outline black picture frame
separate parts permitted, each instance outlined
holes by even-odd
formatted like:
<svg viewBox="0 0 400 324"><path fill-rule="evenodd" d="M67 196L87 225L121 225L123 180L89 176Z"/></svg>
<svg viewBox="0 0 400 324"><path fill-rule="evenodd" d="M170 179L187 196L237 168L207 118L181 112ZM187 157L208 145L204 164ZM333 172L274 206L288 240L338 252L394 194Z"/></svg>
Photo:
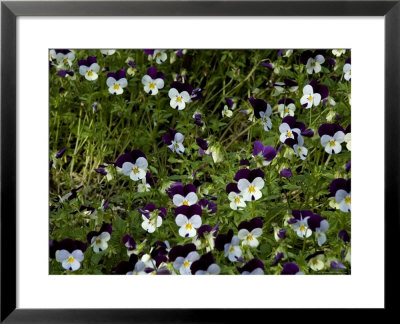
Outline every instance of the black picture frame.
<svg viewBox="0 0 400 324"><path fill-rule="evenodd" d="M392 240L399 237L400 220L399 163L400 147L399 143L400 109L400 1L273 1L269 0L253 1L179 1L131 1L117 2L109 1L99 2L77 1L70 2L50 1L2 1L1 6L1 238L1 323L86 323L97 322L106 323L113 322L124 323L173 322L178 323L219 322L235 322L243 310L216 309L211 313L203 310L145 309L51 309L16 309L16 237L16 189L16 87L17 83L16 72L16 39L17 35L16 20L19 16L212 16L384 16L385 24L385 159L385 211L385 311L393 310L398 302L394 296L399 280L391 261L398 258L398 249ZM267 317L266 310L252 310L251 318ZM274 314L278 310L268 310Z"/></svg>

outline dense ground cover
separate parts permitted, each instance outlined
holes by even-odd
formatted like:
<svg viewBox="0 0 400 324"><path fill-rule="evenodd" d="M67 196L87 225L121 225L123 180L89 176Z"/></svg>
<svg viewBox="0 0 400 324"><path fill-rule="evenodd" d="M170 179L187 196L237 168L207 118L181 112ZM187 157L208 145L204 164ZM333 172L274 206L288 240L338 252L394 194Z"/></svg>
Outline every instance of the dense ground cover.
<svg viewBox="0 0 400 324"><path fill-rule="evenodd" d="M349 274L351 269L350 257L351 153L351 63L349 50L88 50L50 50L50 166L49 229L51 274L320 274Z"/></svg>

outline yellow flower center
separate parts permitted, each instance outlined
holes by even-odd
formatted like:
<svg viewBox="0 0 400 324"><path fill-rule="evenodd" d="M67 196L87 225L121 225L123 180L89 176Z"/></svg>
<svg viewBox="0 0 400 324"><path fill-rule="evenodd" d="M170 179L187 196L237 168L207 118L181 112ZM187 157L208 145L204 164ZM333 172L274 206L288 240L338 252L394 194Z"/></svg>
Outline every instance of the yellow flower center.
<svg viewBox="0 0 400 324"><path fill-rule="evenodd" d="M183 203L183 205L188 206L189 204L187 200L184 200Z"/></svg>
<svg viewBox="0 0 400 324"><path fill-rule="evenodd" d="M150 89L154 89L155 88L155 84L154 83L150 83L149 87Z"/></svg>
<svg viewBox="0 0 400 324"><path fill-rule="evenodd" d="M71 255L68 259L68 263L73 263L74 261L74 259Z"/></svg>
<svg viewBox="0 0 400 324"><path fill-rule="evenodd" d="M187 223L186 226L187 231L188 230L192 229L192 227L191 223Z"/></svg>
<svg viewBox="0 0 400 324"><path fill-rule="evenodd" d="M253 237L250 233L247 237L247 241L248 239L249 241L253 239Z"/></svg>
<svg viewBox="0 0 400 324"><path fill-rule="evenodd" d="M188 267L190 264L187 260L184 262L184 267Z"/></svg>
<svg viewBox="0 0 400 324"><path fill-rule="evenodd" d="M249 188L249 192L252 193L256 192L255 191L255 187L254 186L250 186Z"/></svg>
<svg viewBox="0 0 400 324"><path fill-rule="evenodd" d="M333 140L332 139L329 143L330 147L334 147L335 145L335 141Z"/></svg>
<svg viewBox="0 0 400 324"><path fill-rule="evenodd" d="M301 225L300 228L301 231L305 231L306 227L303 225Z"/></svg>
<svg viewBox="0 0 400 324"><path fill-rule="evenodd" d="M96 245L100 245L101 243L101 239L96 239L95 243Z"/></svg>
<svg viewBox="0 0 400 324"><path fill-rule="evenodd" d="M308 98L309 101L312 101L313 99L314 98L310 95Z"/></svg>
<svg viewBox="0 0 400 324"><path fill-rule="evenodd" d="M68 61L67 57L66 59L65 57L63 60L63 63L67 63Z"/></svg>
<svg viewBox="0 0 400 324"><path fill-rule="evenodd" d="M298 153L302 153L300 152L302 151L300 147L297 149Z"/></svg>
<svg viewBox="0 0 400 324"><path fill-rule="evenodd" d="M182 99L179 95L176 100L177 102L181 102L182 100Z"/></svg>
<svg viewBox="0 0 400 324"><path fill-rule="evenodd" d="M232 246L229 248L229 252L232 253L233 251L234 250Z"/></svg>
<svg viewBox="0 0 400 324"><path fill-rule="evenodd" d="M118 90L120 86L118 85L120 84L115 84L114 86L114 90Z"/></svg>
<svg viewBox="0 0 400 324"><path fill-rule="evenodd" d="M312 61L311 64L312 68L313 67L316 65L315 61Z"/></svg>
<svg viewBox="0 0 400 324"><path fill-rule="evenodd" d="M158 57L161 56L161 52L159 52L155 55Z"/></svg>
<svg viewBox="0 0 400 324"><path fill-rule="evenodd" d="M313 265L315 265L319 262L318 261L317 259L313 259L312 261Z"/></svg>
<svg viewBox="0 0 400 324"><path fill-rule="evenodd" d="M89 77L93 76L93 72L89 70L88 72L88 76L91 76Z"/></svg>
<svg viewBox="0 0 400 324"><path fill-rule="evenodd" d="M236 197L234 201L236 202L234 203L239 203L240 202L240 198L238 197Z"/></svg>
<svg viewBox="0 0 400 324"><path fill-rule="evenodd" d="M287 137L291 137L292 136L292 132L290 131L287 132Z"/></svg>
<svg viewBox="0 0 400 324"><path fill-rule="evenodd" d="M288 113L289 111L288 107L287 109L286 107L284 110L285 113Z"/></svg>
<svg viewBox="0 0 400 324"><path fill-rule="evenodd" d="M351 202L351 197L346 197L345 199L345 203L348 204L352 203Z"/></svg>
<svg viewBox="0 0 400 324"><path fill-rule="evenodd" d="M176 149L180 148L179 147L179 146L176 142L174 145L175 150Z"/></svg>
<svg viewBox="0 0 400 324"><path fill-rule="evenodd" d="M136 174L137 173L139 173L139 171L138 167L134 167L136 168L133 168L133 172Z"/></svg>

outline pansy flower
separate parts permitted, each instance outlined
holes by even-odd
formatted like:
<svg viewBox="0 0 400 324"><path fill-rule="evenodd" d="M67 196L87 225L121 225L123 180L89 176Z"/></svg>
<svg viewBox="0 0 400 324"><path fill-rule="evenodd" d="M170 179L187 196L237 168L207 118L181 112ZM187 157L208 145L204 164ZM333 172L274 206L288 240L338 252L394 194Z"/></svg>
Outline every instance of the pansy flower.
<svg viewBox="0 0 400 324"><path fill-rule="evenodd" d="M308 261L308 265L312 270L316 271L320 271L324 269L325 267L325 257L323 253L318 252L314 254L309 256L307 259Z"/></svg>
<svg viewBox="0 0 400 324"><path fill-rule="evenodd" d="M52 61L56 60L57 53L55 49L51 49L49 52L49 61L52 62Z"/></svg>
<svg viewBox="0 0 400 324"><path fill-rule="evenodd" d="M131 254L129 260L130 261L123 261L118 264L113 270L113 273L117 275L143 275L147 274L144 271L145 267L145 263L143 261L139 261L137 255L133 254Z"/></svg>
<svg viewBox="0 0 400 324"><path fill-rule="evenodd" d="M163 207L158 207L157 209L154 203L148 203L143 210L139 208L138 210L142 215L142 219L143 221L141 225L143 229L149 233L153 233L156 229L162 225L162 221L165 217L167 213L166 209Z"/></svg>
<svg viewBox="0 0 400 324"><path fill-rule="evenodd" d="M224 256L228 258L231 262L235 262L239 260L237 259L242 256L242 251L239 245L240 241L238 236L233 236L231 240L231 242L225 244L224 247Z"/></svg>
<svg viewBox="0 0 400 324"><path fill-rule="evenodd" d="M203 140L205 139L200 138L196 138L196 143L199 147L199 151L198 152L202 155L208 154L205 152L208 150L208 146L209 146L207 142L207 141Z"/></svg>
<svg viewBox="0 0 400 324"><path fill-rule="evenodd" d="M196 204L198 200L197 193L196 195L197 187L192 184L183 185L182 183L175 183L168 189L168 193L172 200L175 206L179 207L180 206L190 206Z"/></svg>
<svg viewBox="0 0 400 324"><path fill-rule="evenodd" d="M151 95L156 95L158 92L158 90L163 88L164 86L164 80L165 76L162 72L157 72L157 68L155 67L151 67L147 70L147 74L142 78L142 83L144 86L144 90L145 92L150 94Z"/></svg>
<svg viewBox="0 0 400 324"><path fill-rule="evenodd" d="M239 272L243 275L264 275L264 265L262 261L256 258L254 258L246 263L245 265L240 268L239 267L237 268Z"/></svg>
<svg viewBox="0 0 400 324"><path fill-rule="evenodd" d="M107 78L106 83L108 87L108 91L112 94L119 95L123 93L123 88L125 88L128 84L126 77L125 68L123 70L119 70L116 72L111 72L107 74Z"/></svg>
<svg viewBox="0 0 400 324"><path fill-rule="evenodd" d="M74 72L69 70L61 70L57 72L57 75L61 77L65 77L64 78L69 76L73 77L71 76L74 76Z"/></svg>
<svg viewBox="0 0 400 324"><path fill-rule="evenodd" d="M107 243L110 239L111 238L112 228L111 224L105 223L104 222L99 231L92 231L87 234L87 240L92 247L93 247L93 252L98 253L107 249L108 247L108 243Z"/></svg>
<svg viewBox="0 0 400 324"><path fill-rule="evenodd" d="M294 116L294 113L296 109L294 100L290 98L283 98L278 101L278 111L280 114L281 118L288 116Z"/></svg>
<svg viewBox="0 0 400 324"><path fill-rule="evenodd" d="M232 117L233 112L231 112L233 111L229 109L228 106L225 105L222 111L222 117L228 117L228 118Z"/></svg>
<svg viewBox="0 0 400 324"><path fill-rule="evenodd" d="M338 237L346 243L349 243L350 241L350 236L346 230L342 230L338 233Z"/></svg>
<svg viewBox="0 0 400 324"><path fill-rule="evenodd" d="M220 272L220 268L215 262L215 258L212 253L213 252L208 252L200 257L200 259L192 263L191 268L191 270L192 274L199 275L218 275Z"/></svg>
<svg viewBox="0 0 400 324"><path fill-rule="evenodd" d="M289 79L284 79L284 81L282 82L276 82L272 84L272 86L275 90L274 94L272 95L276 96L280 95L284 90L286 90L290 92L294 92L297 91L298 87L298 83L293 80Z"/></svg>
<svg viewBox="0 0 400 324"><path fill-rule="evenodd" d="M202 225L198 228L197 232L197 236L193 238L193 243L196 245L197 249L201 249L205 248L207 252L211 251L214 249L215 245L215 241L219 228L220 223L219 222L213 227L209 225Z"/></svg>
<svg viewBox="0 0 400 324"><path fill-rule="evenodd" d="M109 56L113 55L116 51L115 49L101 49L100 51L103 56Z"/></svg>
<svg viewBox="0 0 400 324"><path fill-rule="evenodd" d="M277 152L275 148L271 146L264 146L262 142L258 141L255 141L252 153L253 157L262 156L263 159L262 164L264 166L269 165L276 156Z"/></svg>
<svg viewBox="0 0 400 324"><path fill-rule="evenodd" d="M261 190L264 186L264 172L260 169L248 170L250 169L241 169L235 174L234 180L238 181L238 187L245 201L249 201L261 199L262 195Z"/></svg>
<svg viewBox="0 0 400 324"><path fill-rule="evenodd" d="M78 61L79 69L79 73L84 76L86 80L92 81L97 79L98 77L98 73L100 69L100 66L98 65L96 57L90 56L88 56L86 60L80 60Z"/></svg>
<svg viewBox="0 0 400 324"><path fill-rule="evenodd" d="M321 95L318 93L314 93L314 90L312 86L310 85L306 85L303 89L303 95L301 99L300 100L301 105L305 107L307 109L311 108L313 106L318 106L321 100Z"/></svg>
<svg viewBox="0 0 400 324"><path fill-rule="evenodd" d="M351 79L351 61L349 57L348 60L347 58L343 67L343 71L345 80L350 81Z"/></svg>
<svg viewBox="0 0 400 324"><path fill-rule="evenodd" d="M228 195L228 198L230 202L230 208L234 210L241 209L242 209L247 206L246 205L245 201L236 183L229 183L226 188L226 191Z"/></svg>
<svg viewBox="0 0 400 324"><path fill-rule="evenodd" d="M337 124L322 124L318 130L319 135L321 138L321 144L325 149L328 154L337 154L341 152L342 148L341 143L343 143L345 135L343 127Z"/></svg>
<svg viewBox="0 0 400 324"><path fill-rule="evenodd" d="M155 262L156 267L161 269L165 264L168 260L168 254L170 250L170 247L168 241L156 241L153 245L150 255Z"/></svg>
<svg viewBox="0 0 400 324"><path fill-rule="evenodd" d="M176 271L183 275L192 275L190 268L193 262L197 261L201 257L196 250L196 246L192 243L189 243L184 245L177 245L171 248L168 255L169 261L173 262L173 266Z"/></svg>
<svg viewBox="0 0 400 324"><path fill-rule="evenodd" d="M300 270L297 264L293 263L286 263L283 267L282 272L281 270L281 275L299 275L303 274Z"/></svg>
<svg viewBox="0 0 400 324"><path fill-rule="evenodd" d="M262 219L257 217L249 221L244 221L240 223L238 227L239 231L238 233L238 237L242 242L243 246L247 245L251 247L256 247L259 245L259 241L256 239L262 235L262 228L263 224Z"/></svg>
<svg viewBox="0 0 400 324"><path fill-rule="evenodd" d="M299 211L301 210L292 210L292 215L295 217L288 220L289 223L292 224L293 229L300 238L307 238L311 236L312 235L312 231L309 227L307 220L312 216L314 215L311 211L307 210Z"/></svg>
<svg viewBox="0 0 400 324"><path fill-rule="evenodd" d="M326 55L325 51L321 50L317 50L313 52L309 50L302 52L300 56L300 62L306 66L306 69L308 74L319 73L321 70L321 66L325 61L324 55L325 57Z"/></svg>
<svg viewBox="0 0 400 324"><path fill-rule="evenodd" d="M176 224L180 227L179 232L180 237L194 237L196 234L196 230L201 226L202 222L201 218L202 212L202 208L198 205L192 205L190 206L184 205L176 208L175 211L176 218L175 219Z"/></svg>
<svg viewBox="0 0 400 324"><path fill-rule="evenodd" d="M217 205L214 203L204 198L201 198L198 203L201 207L203 211L205 211L209 214L213 214L217 212Z"/></svg>
<svg viewBox="0 0 400 324"><path fill-rule="evenodd" d="M332 52L332 54L336 56L337 57L339 57L347 52L346 51L345 49L333 49Z"/></svg>
<svg viewBox="0 0 400 324"><path fill-rule="evenodd" d="M175 109L180 110L181 110L185 109L187 102L188 104L191 100L191 96L190 95L192 91L192 89L189 84L177 82L173 82L171 85L171 89L169 90L168 95L170 99L170 106Z"/></svg>
<svg viewBox="0 0 400 324"><path fill-rule="evenodd" d="M271 106L262 99L257 99L253 97L252 97L248 99L254 110L254 115L256 118L260 118L265 131L270 131L272 127L272 122L270 118L271 114L272 114L272 110Z"/></svg>
<svg viewBox="0 0 400 324"><path fill-rule="evenodd" d="M334 196L336 201L339 206L340 210L344 212L350 212L351 210L351 179L345 180L347 179L339 178L334 180L330 183L329 188L331 195Z"/></svg>
<svg viewBox="0 0 400 324"><path fill-rule="evenodd" d="M275 257L274 261L270 264L271 267L276 266L279 262L284 256L284 253L282 252L278 252Z"/></svg>
<svg viewBox="0 0 400 324"><path fill-rule="evenodd" d="M204 123L201 119L202 118L202 114L198 113L195 113L194 115L193 113L194 123L195 124L200 127L201 127L205 124Z"/></svg>
<svg viewBox="0 0 400 324"><path fill-rule="evenodd" d="M293 149L295 153L300 159L305 160L308 154L308 150L304 145L304 139L301 135L297 137L297 142L293 145Z"/></svg>
<svg viewBox="0 0 400 324"><path fill-rule="evenodd" d="M157 64L161 64L165 61L167 60L167 52L166 54L165 50L154 50L152 56L155 60Z"/></svg>
<svg viewBox="0 0 400 324"><path fill-rule="evenodd" d="M136 242L132 236L128 234L125 234L122 238L122 243L124 244L128 251L132 251L136 249Z"/></svg>
<svg viewBox="0 0 400 324"><path fill-rule="evenodd" d="M315 214L313 214L308 218L307 222L309 229L311 229L314 233L315 231L315 237L319 246L322 246L326 241L326 232L329 228L329 224L327 220L320 216Z"/></svg>
<svg viewBox="0 0 400 324"><path fill-rule="evenodd" d="M172 152L177 152L175 153L181 154L184 152L185 148L183 145L183 143L185 136L182 134L173 129L169 129L167 133L162 136L162 139L164 143L169 147Z"/></svg>
<svg viewBox="0 0 400 324"><path fill-rule="evenodd" d="M141 151L136 149L128 153L123 154L117 158L115 165L120 168L122 168L122 172L125 176L129 176L133 181L137 181L142 179L146 177L148 164L145 154Z"/></svg>
<svg viewBox="0 0 400 324"><path fill-rule="evenodd" d="M72 65L72 63L75 58L75 57L74 53L68 50L62 51L58 50L56 56L56 60L59 66L59 68L61 68L68 64L69 67L73 66Z"/></svg>
<svg viewBox="0 0 400 324"><path fill-rule="evenodd" d="M280 172L280 174L282 177L289 178L293 176L292 173L291 169L289 168L283 168Z"/></svg>
<svg viewBox="0 0 400 324"><path fill-rule="evenodd" d="M132 57L128 57L125 61L125 63L127 63L129 67L128 66L127 73L128 75L133 76L136 74L136 66L134 62L134 59Z"/></svg>
<svg viewBox="0 0 400 324"><path fill-rule="evenodd" d="M87 249L87 245L81 241L69 239L64 239L59 242L55 240L50 241L50 249L49 254L51 258L55 258L57 261L61 263L64 269L74 271L80 269L80 262L82 262L84 258L84 253Z"/></svg>
<svg viewBox="0 0 400 324"><path fill-rule="evenodd" d="M80 250L75 250L71 252L68 251L63 249L64 250L58 250L56 254L56 260L61 263L63 268L67 270L75 271L79 269L80 268L80 264L84 259L84 255L82 251Z"/></svg>

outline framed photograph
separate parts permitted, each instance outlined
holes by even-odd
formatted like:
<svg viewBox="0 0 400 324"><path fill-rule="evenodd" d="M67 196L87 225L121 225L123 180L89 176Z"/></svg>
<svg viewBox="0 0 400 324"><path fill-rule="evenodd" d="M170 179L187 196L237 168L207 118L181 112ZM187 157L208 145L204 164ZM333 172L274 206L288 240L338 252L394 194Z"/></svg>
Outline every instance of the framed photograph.
<svg viewBox="0 0 400 324"><path fill-rule="evenodd" d="M398 1L246 1L9 2L2 2L1 101L1 321L8 323L35 322L149 322L233 322L239 312L254 310L261 316L270 309L317 308L393 308L394 301L389 296L396 280L387 256L395 253L391 239L399 234L397 214L399 146L396 131L399 121L399 27L400 6Z"/></svg>

